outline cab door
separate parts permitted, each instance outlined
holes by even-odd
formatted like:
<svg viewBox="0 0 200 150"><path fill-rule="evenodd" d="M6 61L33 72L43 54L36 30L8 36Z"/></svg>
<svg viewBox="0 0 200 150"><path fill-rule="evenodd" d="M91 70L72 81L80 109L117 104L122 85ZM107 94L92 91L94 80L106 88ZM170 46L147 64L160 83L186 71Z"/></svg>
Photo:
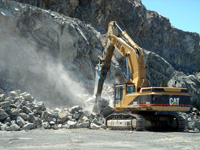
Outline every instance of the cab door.
<svg viewBox="0 0 200 150"><path fill-rule="evenodd" d="M123 86L118 86L116 87L115 88L114 102L114 106L116 107L120 107L120 103L123 97Z"/></svg>

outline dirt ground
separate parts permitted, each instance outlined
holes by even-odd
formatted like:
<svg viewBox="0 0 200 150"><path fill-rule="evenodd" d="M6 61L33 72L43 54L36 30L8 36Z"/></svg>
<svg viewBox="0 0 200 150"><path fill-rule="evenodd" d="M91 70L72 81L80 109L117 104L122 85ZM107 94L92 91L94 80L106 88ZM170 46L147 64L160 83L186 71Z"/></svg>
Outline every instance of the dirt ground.
<svg viewBox="0 0 200 150"><path fill-rule="evenodd" d="M200 150L200 133L178 132L151 132L145 131L141 132L131 131L121 131L101 130L79 129L69 129L49 130L35 129L37 130L26 131L12 132L0 131L0 150L23 150L27 149L32 150L89 150L117 150L138 149L142 150L145 149L160 150L158 149L167 150L171 149L174 150L181 150L179 149L188 150Z"/></svg>

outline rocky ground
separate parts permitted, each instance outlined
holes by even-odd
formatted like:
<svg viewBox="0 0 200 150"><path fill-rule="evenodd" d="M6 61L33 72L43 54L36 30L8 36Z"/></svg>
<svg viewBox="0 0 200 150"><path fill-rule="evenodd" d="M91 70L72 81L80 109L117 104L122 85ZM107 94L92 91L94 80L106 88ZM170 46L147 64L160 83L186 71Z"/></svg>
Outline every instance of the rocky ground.
<svg viewBox="0 0 200 150"><path fill-rule="evenodd" d="M69 130L65 129L55 130L41 130L35 129L37 130L33 130L26 132L27 131L11 132L0 131L0 149L11 150L15 149L18 150L23 150L27 149L32 150L38 149L47 150L58 150L62 149L71 150L108 150L106 149L113 150L119 149L121 150L134 149L147 150L145 149L154 150L192 150L199 150L200 145L199 143L200 137L200 133L178 132L149 132L145 131L143 132L121 131L101 130L79 129L74 130L74 129Z"/></svg>

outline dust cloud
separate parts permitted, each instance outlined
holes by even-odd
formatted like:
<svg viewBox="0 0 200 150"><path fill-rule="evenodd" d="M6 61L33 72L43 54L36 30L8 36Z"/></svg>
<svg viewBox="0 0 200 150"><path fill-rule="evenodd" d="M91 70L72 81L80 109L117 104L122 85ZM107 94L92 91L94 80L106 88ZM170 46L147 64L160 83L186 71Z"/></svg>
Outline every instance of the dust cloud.
<svg viewBox="0 0 200 150"><path fill-rule="evenodd" d="M84 105L85 94L87 97L89 94L82 84L81 80L76 78L76 74L79 73L73 70L69 71L66 68L58 58L54 58L48 51L41 49L38 50L37 44L21 37L17 34L12 33L2 34L0 36L1 43L0 44L0 77L1 81L4 81L4 84L0 84L1 91L7 92L10 90L22 89L20 90L28 92L38 100L44 101L47 106L51 108L56 107L68 107L74 105Z"/></svg>

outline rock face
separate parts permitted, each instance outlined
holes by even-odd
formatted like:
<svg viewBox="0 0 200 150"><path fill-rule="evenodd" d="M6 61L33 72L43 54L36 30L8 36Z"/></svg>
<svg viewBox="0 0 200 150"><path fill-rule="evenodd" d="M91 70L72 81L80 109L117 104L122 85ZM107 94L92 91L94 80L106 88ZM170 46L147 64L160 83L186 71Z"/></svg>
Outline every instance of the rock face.
<svg viewBox="0 0 200 150"><path fill-rule="evenodd" d="M189 90L191 97L191 104L199 109L200 109L200 100L199 102L200 96L200 73L195 73L191 75L186 75L182 72L175 71L172 76L173 77L169 80L168 84L173 84L175 80L178 81L177 87L185 87Z"/></svg>
<svg viewBox="0 0 200 150"><path fill-rule="evenodd" d="M73 0L28 0L18 0L12 1L0 0L0 39L1 43L0 48L1 53L0 58L0 93L6 93L14 89L21 89L42 100L49 106L63 106L82 105L84 100L84 94L92 94L94 83L94 68L98 61L97 56L102 53L104 35L106 31L108 23L112 20L117 20L120 25L126 30L136 43L138 43L144 50L146 65L147 75L150 80L152 85L170 85L175 80L179 80L178 84L183 87L187 87L192 97L192 102L195 107L200 108L199 96L200 90L200 81L199 75L200 69L199 54L200 50L199 45L199 35L195 33L184 32L171 26L168 18L162 16L155 12L147 10L140 0L121 0L117 1L95 0L87 0L83 1ZM113 58L110 77L108 77L106 81L108 85L122 79L122 73L124 69L123 61L119 61L117 58ZM30 95L22 95L24 99L23 103L27 103L31 99ZM0 104L4 110L9 109L9 102ZM23 111L29 112L30 110L24 107ZM10 94L15 97L17 93ZM47 122L43 125L48 127ZM74 115L78 118L80 114ZM17 114L17 112L13 110L13 113ZM21 3L28 3L29 5Z"/></svg>
<svg viewBox="0 0 200 150"><path fill-rule="evenodd" d="M79 103L83 103L83 99L82 94L93 91L94 77L94 64L96 64L98 60L96 59L102 48L101 35L91 26L83 23L79 20L60 15L55 12L46 11L38 8L9 1L0 1L1 6L0 11L1 28L0 32L1 34L0 38L1 42L0 51L1 51L0 60L0 72L1 88L4 92L18 88L24 91L28 91L40 99L46 101L49 105L52 104L63 105L63 101L65 101L65 105L73 105ZM29 95L24 95L25 100L30 98Z"/></svg>
<svg viewBox="0 0 200 150"><path fill-rule="evenodd" d="M116 2L115 0L108 1L106 0L89 0L83 1L73 0L65 0L61 3L56 0L38 0L36 1L16 0L24 3L28 3L32 5L38 6L45 9L49 9L58 12L67 16L74 17L91 24L99 31L105 31L109 22L113 20L117 20L131 36L140 46L146 49L154 52L158 54L164 58L178 70L186 72L199 72L199 58L198 54L200 51L199 41L200 39L198 34L194 33L184 32L173 27L171 25L168 18L164 17L153 11L148 11L142 4L140 0L125 0L127 1L120 0Z"/></svg>

